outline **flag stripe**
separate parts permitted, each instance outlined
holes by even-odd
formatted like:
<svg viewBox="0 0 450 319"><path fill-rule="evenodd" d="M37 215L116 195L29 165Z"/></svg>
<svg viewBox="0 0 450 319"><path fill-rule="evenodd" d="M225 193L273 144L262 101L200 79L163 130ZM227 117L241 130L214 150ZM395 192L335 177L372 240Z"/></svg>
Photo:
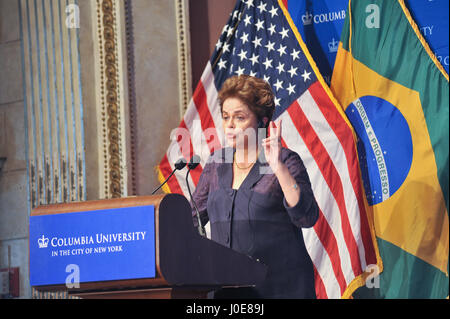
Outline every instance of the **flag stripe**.
<svg viewBox="0 0 450 319"><path fill-rule="evenodd" d="M172 141L165 155L166 159L163 164L160 164L160 171L166 179L175 168L175 164L181 157L189 161L191 156L193 147L191 141L189 132L185 123L182 121L177 129L172 132L171 139ZM172 178L167 183L169 188L177 190L172 193L179 193L188 196L188 191L186 183L187 166L181 170L177 170ZM199 164L197 168L191 171L188 177L189 186L193 190L201 175L201 168ZM198 180L194 183L194 179Z"/></svg>
<svg viewBox="0 0 450 319"><path fill-rule="evenodd" d="M206 92L207 98L207 103L212 119L214 123L214 129L215 129L221 145L224 145L223 133L222 116L220 109L218 98L218 93L215 85L214 78L214 74L212 71L210 62L208 61L205 71L202 75L201 81Z"/></svg>
<svg viewBox="0 0 450 319"><path fill-rule="evenodd" d="M191 142L190 135L186 133L188 133L186 124L184 120L182 120L179 126L175 131L175 135L177 143L178 143L181 154L186 160L190 159L193 153L193 147Z"/></svg>
<svg viewBox="0 0 450 319"><path fill-rule="evenodd" d="M355 234L358 234L360 227L360 214L358 202L351 181L348 171L348 166L346 157L341 144L321 112L312 95L308 89L299 99L299 104L309 123L320 140L322 145L325 149L336 170L335 171L338 175L341 181L344 198L342 203L346 210L346 214L348 217L352 236L356 241L360 256L359 262L362 269L366 269L365 251L361 236L356 237ZM316 100L325 94L324 90L316 93ZM327 134L322 134L319 132L327 132Z"/></svg>
<svg viewBox="0 0 450 319"><path fill-rule="evenodd" d="M214 78L214 74L211 68L210 62L208 61L206 68L201 78L206 95L207 99L207 105L209 109L210 114L214 124L212 127L207 128L205 132L203 132L206 140L214 139L213 143L213 151L221 148L225 145L225 141L223 131L222 117L218 100L218 93L215 85ZM207 159L211 153L210 149L203 148L202 158Z"/></svg>
<svg viewBox="0 0 450 319"><path fill-rule="evenodd" d="M309 88L316 105L317 105L331 128L338 139L345 153L346 161L348 169L344 171L349 173L351 185L353 186L354 194L359 207L359 211L360 229L365 252L365 257L366 265L376 264L376 255L374 247L372 243L372 238L370 231L366 209L365 208L361 182L358 164L356 147L353 139L346 138L354 134L348 125L342 125L342 116L338 111L333 103L325 93L324 89L316 83Z"/></svg>
<svg viewBox="0 0 450 319"><path fill-rule="evenodd" d="M341 295L343 294L347 285L346 279L344 278L341 266L338 247L336 239L333 232L330 227L324 216L322 211L320 211L319 217L316 223L313 227L319 239L330 257L332 261L332 265L333 271L339 284L340 288Z"/></svg>
<svg viewBox="0 0 450 319"><path fill-rule="evenodd" d="M350 253L350 259L354 275L361 273L361 267L359 261L359 254L355 239L352 234L346 208L344 202L343 187L335 166L333 164L316 133L310 125L297 101L295 101L292 106L288 108L289 114L294 121L293 122L313 157L318 164L318 166L328 185L338 205L345 242Z"/></svg>
<svg viewBox="0 0 450 319"><path fill-rule="evenodd" d="M171 166L168 160L167 153L163 158L160 164L159 168L165 180L166 179L167 179L171 172ZM176 179L172 177L167 183L172 193L177 193L181 194L183 193L181 188Z"/></svg>
<svg viewBox="0 0 450 319"><path fill-rule="evenodd" d="M323 246L318 248L318 240L310 240L307 238L325 237L319 242L329 246L325 250L332 253L329 257L333 266L333 271L339 268L334 268L335 264L340 265L342 274L346 279L347 284L353 279L352 274L350 257L342 233L340 218L339 214L333 214L339 210L337 203L333 197L328 195L331 193L328 185L321 174L312 174L309 172L318 172L319 170L316 162L310 153L301 136L297 134L295 126L290 115L286 112L281 116L283 128L282 132L290 132L290 134L286 134L283 139L288 147L302 155L302 159L310 177L313 192L320 209L319 212L323 214L325 221L331 230L330 233L324 234L317 232L317 235L311 237L310 232L315 232L315 230L307 229L303 229L303 233L305 237L305 243L311 258L318 252L315 250L323 250ZM337 278L331 282L329 278L325 283L328 290L331 286L339 293ZM325 236L335 237L337 242L337 249L332 247L330 240L326 240ZM313 263L319 267L320 260ZM337 293L328 292L328 295ZM342 269L348 269L345 273Z"/></svg>
<svg viewBox="0 0 450 319"><path fill-rule="evenodd" d="M208 132L215 128L215 126L213 118L208 107L206 91L204 89L202 81L200 81L193 96L193 100L200 118L200 121L203 131L208 130ZM214 132L213 137L208 140L207 141L211 154L215 149L219 149L221 147L218 136L216 131L211 131Z"/></svg>
<svg viewBox="0 0 450 319"><path fill-rule="evenodd" d="M329 298L340 298L341 294L339 287L339 284L336 277L334 275L333 271L331 271L333 262L330 257L322 246L320 242L314 229L304 229L303 232L305 241L311 244L314 249L310 251L308 251L311 259L316 269L319 279L315 278L315 280L323 281L325 289L325 295ZM317 290L316 293L317 296Z"/></svg>
<svg viewBox="0 0 450 319"><path fill-rule="evenodd" d="M186 133L190 132L189 131L185 121L183 119L182 121L179 128L179 129L183 129L183 136L179 142L180 143L178 143L181 149L182 155L185 159L189 162L192 156L194 155L192 142L191 135ZM191 187L195 187L196 186L198 182L201 174L201 170L199 169L194 169L196 170L191 170L190 175L194 183ZM189 147L186 146L189 144Z"/></svg>
<svg viewBox="0 0 450 319"><path fill-rule="evenodd" d="M324 283L322 279L319 274L315 265L313 265L314 269L315 285L316 295L318 299L328 299L328 294L327 296L326 291Z"/></svg>
<svg viewBox="0 0 450 319"><path fill-rule="evenodd" d="M204 155L208 156L210 154L209 148L205 140L202 129L199 116L197 112L195 107L193 107L188 109L184 118L184 120L192 146L193 153L189 154L191 158L194 154L201 156L201 162L200 164L203 168L205 163Z"/></svg>

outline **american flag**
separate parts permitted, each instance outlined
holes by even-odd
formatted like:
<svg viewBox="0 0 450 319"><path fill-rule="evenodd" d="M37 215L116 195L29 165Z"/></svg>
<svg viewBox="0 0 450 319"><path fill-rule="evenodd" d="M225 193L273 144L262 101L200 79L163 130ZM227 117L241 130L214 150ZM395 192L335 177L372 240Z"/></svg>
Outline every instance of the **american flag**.
<svg viewBox="0 0 450 319"><path fill-rule="evenodd" d="M366 267L377 263L376 245L368 220L361 187L357 156L353 132L317 68L289 15L283 0L239 0L236 5L197 86L187 110L179 127L173 131L169 148L159 166L159 180L165 180L174 168L174 163L182 156L188 161L194 153L202 157L201 167L193 171L189 181L192 190L199 181L201 169L212 152L225 146L219 105L217 99L217 93L226 79L234 75L246 74L262 78L270 83L276 96L273 120L283 119L282 144L300 155L308 172L315 197L320 209L320 216L314 228L302 229L307 248L314 264L317 298L334 298L349 297L353 291L364 283ZM184 168L169 181L164 191L188 195Z"/></svg>

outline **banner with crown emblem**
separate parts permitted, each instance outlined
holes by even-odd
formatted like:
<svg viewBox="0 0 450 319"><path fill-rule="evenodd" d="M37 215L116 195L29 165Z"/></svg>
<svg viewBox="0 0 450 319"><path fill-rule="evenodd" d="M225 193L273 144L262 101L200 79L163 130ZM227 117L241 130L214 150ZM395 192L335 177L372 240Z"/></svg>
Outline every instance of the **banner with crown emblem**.
<svg viewBox="0 0 450 319"><path fill-rule="evenodd" d="M155 278L155 257L154 206L139 206L93 211L34 216L30 216L30 286L59 285L65 285L69 288L77 288L77 284L87 282L116 280L140 278Z"/></svg>
<svg viewBox="0 0 450 319"><path fill-rule="evenodd" d="M319 1L301 0L285 0L289 12L317 65L325 81L330 85L331 78L333 71L340 38L347 11L349 0L323 0ZM410 0L405 2L411 12L412 16L417 24L421 33L431 48L435 57L442 65L447 72L449 71L449 49L448 8L449 4L448 0L421 1L415 0Z"/></svg>
<svg viewBox="0 0 450 319"><path fill-rule="evenodd" d="M288 8L289 12L317 65L325 81L330 84L332 72L338 48L341 32L346 16L346 12L348 5L348 0L335 0L331 1L288 1Z"/></svg>

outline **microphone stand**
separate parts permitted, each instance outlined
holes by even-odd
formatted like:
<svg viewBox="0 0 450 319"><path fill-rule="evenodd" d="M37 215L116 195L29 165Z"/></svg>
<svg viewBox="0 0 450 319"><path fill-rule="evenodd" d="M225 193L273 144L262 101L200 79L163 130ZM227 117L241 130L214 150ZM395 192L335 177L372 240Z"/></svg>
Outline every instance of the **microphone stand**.
<svg viewBox="0 0 450 319"><path fill-rule="evenodd" d="M199 211L197 206L193 198L188 179L189 174L191 169L194 169L200 162L199 157L197 162L194 162L194 155L191 159L190 163L188 165L188 170L186 176L186 182L191 201L192 201L194 208L195 209L198 222L198 229L199 233L201 236L206 237L206 232L201 222Z"/></svg>
<svg viewBox="0 0 450 319"><path fill-rule="evenodd" d="M175 171L183 169L186 165L186 161L184 158L180 158L175 164L175 167L173 171L171 173L162 184L151 193L151 195L152 195L164 185L167 183L167 182L172 176L175 172Z"/></svg>
<svg viewBox="0 0 450 319"><path fill-rule="evenodd" d="M198 208L193 198L188 179L189 174L191 169L195 169L198 165L200 163L200 159L201 158L196 155L194 155L191 159L188 165L186 162L187 161L183 158L179 159L175 164L175 168L162 184L151 193L152 195L164 185L173 175L177 170L179 170L183 169L186 165L186 163L188 167L188 170L186 176L186 182L191 201L193 204L194 208L196 212L198 223L198 230L200 235L207 238L206 233L206 232L203 226L202 225Z"/></svg>

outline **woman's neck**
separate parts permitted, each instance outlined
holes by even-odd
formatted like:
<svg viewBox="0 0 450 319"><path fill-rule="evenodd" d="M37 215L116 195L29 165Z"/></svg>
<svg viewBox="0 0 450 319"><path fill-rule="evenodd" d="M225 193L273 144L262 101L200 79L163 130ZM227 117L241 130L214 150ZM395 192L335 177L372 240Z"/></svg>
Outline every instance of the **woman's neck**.
<svg viewBox="0 0 450 319"><path fill-rule="evenodd" d="M245 148L237 148L235 154L234 159L237 163L246 164L255 163L258 157L259 152L259 148L257 147L247 147Z"/></svg>

